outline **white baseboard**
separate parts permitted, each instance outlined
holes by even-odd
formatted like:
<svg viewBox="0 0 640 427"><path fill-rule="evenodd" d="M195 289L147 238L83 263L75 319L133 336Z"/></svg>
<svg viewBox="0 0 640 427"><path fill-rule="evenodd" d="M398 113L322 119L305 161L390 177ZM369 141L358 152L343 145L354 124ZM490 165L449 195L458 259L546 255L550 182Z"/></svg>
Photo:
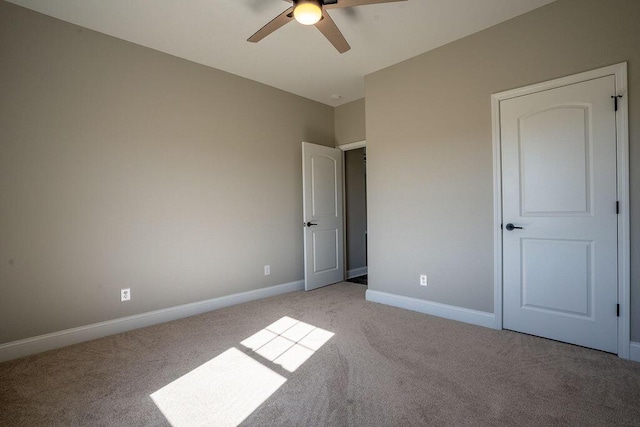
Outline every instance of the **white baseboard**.
<svg viewBox="0 0 640 427"><path fill-rule="evenodd" d="M640 342L630 342L630 360L637 361L635 362L640 362Z"/></svg>
<svg viewBox="0 0 640 427"><path fill-rule="evenodd" d="M363 276L368 274L368 267L366 266L362 267L353 269L347 271L347 279L349 279L355 277Z"/></svg>
<svg viewBox="0 0 640 427"><path fill-rule="evenodd" d="M495 317L493 313L479 311L437 303L419 299L392 294L371 290L366 290L366 300L369 301L406 309L458 321L494 329L495 327Z"/></svg>
<svg viewBox="0 0 640 427"><path fill-rule="evenodd" d="M453 306L383 292L371 290L366 290L366 300L372 302L379 303L410 310L458 321L494 329L496 327L494 314ZM630 350L629 359L633 361L640 362L640 342L630 342Z"/></svg>
<svg viewBox="0 0 640 427"><path fill-rule="evenodd" d="M288 283L187 304L167 308L136 315L93 324L65 330L7 343L0 345L0 362L5 361L62 347L127 331L170 321L192 316L221 308L304 289L304 280Z"/></svg>

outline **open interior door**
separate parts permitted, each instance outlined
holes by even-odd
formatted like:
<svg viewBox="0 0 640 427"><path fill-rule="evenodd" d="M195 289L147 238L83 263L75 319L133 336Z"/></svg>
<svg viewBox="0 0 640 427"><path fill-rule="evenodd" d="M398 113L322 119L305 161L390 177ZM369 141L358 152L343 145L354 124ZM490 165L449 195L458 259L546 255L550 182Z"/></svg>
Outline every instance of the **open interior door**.
<svg viewBox="0 0 640 427"><path fill-rule="evenodd" d="M304 237L305 287L307 291L338 282L344 280L343 239L343 214L342 153L339 149L303 142L302 146L303 166L303 215Z"/></svg>

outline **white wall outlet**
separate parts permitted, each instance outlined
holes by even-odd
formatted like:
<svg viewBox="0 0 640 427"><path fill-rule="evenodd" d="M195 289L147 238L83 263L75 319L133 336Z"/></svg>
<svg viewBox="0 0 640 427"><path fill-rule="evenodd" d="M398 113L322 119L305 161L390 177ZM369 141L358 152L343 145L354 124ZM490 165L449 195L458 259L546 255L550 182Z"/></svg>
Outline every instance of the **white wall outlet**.
<svg viewBox="0 0 640 427"><path fill-rule="evenodd" d="M124 288L122 289L121 290L121 302L128 301L131 299L131 295L130 288Z"/></svg>
<svg viewBox="0 0 640 427"><path fill-rule="evenodd" d="M270 265L265 265L264 268L264 274L265 276L270 275Z"/></svg>
<svg viewBox="0 0 640 427"><path fill-rule="evenodd" d="M427 285L427 275L425 274L421 275L420 276L420 285L426 287Z"/></svg>

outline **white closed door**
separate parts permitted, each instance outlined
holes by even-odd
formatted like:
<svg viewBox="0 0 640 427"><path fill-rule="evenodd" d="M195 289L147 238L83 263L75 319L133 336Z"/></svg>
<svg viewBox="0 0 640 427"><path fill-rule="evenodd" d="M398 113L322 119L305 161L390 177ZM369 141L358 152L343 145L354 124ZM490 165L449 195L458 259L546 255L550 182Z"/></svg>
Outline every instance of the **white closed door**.
<svg viewBox="0 0 640 427"><path fill-rule="evenodd" d="M615 111L612 96L616 94L614 75L599 78L500 101L500 120L502 159L503 223L503 328L513 330L614 353L618 352L617 279L616 144Z"/></svg>
<svg viewBox="0 0 640 427"><path fill-rule="evenodd" d="M344 280L343 251L343 214L342 153L339 149L303 142L302 148L303 158L303 216L304 238L305 286L306 291L338 282Z"/></svg>

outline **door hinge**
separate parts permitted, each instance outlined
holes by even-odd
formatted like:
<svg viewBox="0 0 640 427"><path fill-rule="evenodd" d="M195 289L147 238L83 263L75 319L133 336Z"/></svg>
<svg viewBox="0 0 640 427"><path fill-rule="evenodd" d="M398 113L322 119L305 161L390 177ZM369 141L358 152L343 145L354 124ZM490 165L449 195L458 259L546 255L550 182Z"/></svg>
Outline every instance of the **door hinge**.
<svg viewBox="0 0 640 427"><path fill-rule="evenodd" d="M618 201L616 201L616 214L620 215L619 214L619 210L620 212L619 206L620 208L620 202Z"/></svg>
<svg viewBox="0 0 640 427"><path fill-rule="evenodd" d="M620 306L621 305L617 304L617 317L620 317Z"/></svg>
<svg viewBox="0 0 640 427"><path fill-rule="evenodd" d="M614 111L618 111L618 98L622 98L622 95L615 95L610 97L614 99Z"/></svg>

